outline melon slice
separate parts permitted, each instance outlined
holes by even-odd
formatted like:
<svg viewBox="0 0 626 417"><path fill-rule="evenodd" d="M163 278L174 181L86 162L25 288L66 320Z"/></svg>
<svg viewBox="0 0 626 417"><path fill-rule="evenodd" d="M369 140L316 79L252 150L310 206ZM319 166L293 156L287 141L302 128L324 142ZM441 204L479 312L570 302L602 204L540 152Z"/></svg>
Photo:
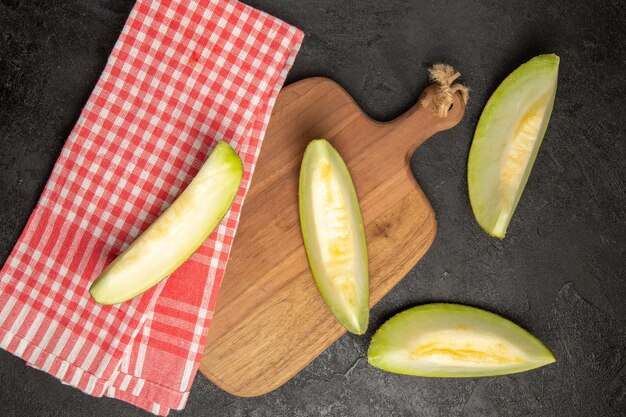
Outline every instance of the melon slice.
<svg viewBox="0 0 626 417"><path fill-rule="evenodd" d="M526 183L545 133L552 110L556 92L559 61L559 57L553 54L537 56L519 67L505 79L492 95L482 113L475 132L468 160L468 186L470 202L475 216L481 227L492 236L503 238Z"/></svg>
<svg viewBox="0 0 626 417"><path fill-rule="evenodd" d="M372 338L368 353L368 362L372 365L386 371L402 374L429 377L472 377L500 375L522 372L543 366L556 361L551 352L535 337L507 319L492 313L476 308L453 304L428 304L409 309L396 315L382 325Z"/></svg>
<svg viewBox="0 0 626 417"><path fill-rule="evenodd" d="M200 247L227 213L238 191L242 177L243 169L241 160L234 150L225 142L219 142L193 180L174 202L124 251L109 265L93 283L89 291L96 302L107 305L121 303L143 293L172 273Z"/></svg>
<svg viewBox="0 0 626 417"><path fill-rule="evenodd" d="M362 334L367 330L369 313L368 261L364 228L356 192L346 165L335 149L325 139L318 139L310 142L305 151L301 168L299 183L299 201L300 221L304 243L311 270L318 288L329 309L346 329L355 334Z"/></svg>

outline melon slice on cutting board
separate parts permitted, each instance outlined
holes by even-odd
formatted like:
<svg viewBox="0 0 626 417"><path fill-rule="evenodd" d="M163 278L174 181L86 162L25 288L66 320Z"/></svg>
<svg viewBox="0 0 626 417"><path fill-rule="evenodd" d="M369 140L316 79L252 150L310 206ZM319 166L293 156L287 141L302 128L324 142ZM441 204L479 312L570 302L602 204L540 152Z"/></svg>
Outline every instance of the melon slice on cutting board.
<svg viewBox="0 0 626 417"><path fill-rule="evenodd" d="M318 139L310 142L305 151L299 179L299 201L300 221L304 244L312 273L318 288L325 302L340 323L349 331L356 334L363 334L367 330L369 315L369 292L367 252L364 228L356 192L346 165L336 150L325 139Z"/></svg>
<svg viewBox="0 0 626 417"><path fill-rule="evenodd" d="M486 232L495 237L504 238L507 229L530 173L546 130L555 99L559 62L559 57L553 54L537 56L519 67L504 80L490 98L482 113L475 132L468 160L468 186L470 202L477 221Z"/></svg>
<svg viewBox="0 0 626 417"><path fill-rule="evenodd" d="M409 375L428 377L474 377L500 375L522 372L543 366L555 361L554 356L537 338L510 321L498 315L476 308L454 304L428 304L408 309L396 315L382 325L372 338L368 353L368 363L385 371Z"/></svg>

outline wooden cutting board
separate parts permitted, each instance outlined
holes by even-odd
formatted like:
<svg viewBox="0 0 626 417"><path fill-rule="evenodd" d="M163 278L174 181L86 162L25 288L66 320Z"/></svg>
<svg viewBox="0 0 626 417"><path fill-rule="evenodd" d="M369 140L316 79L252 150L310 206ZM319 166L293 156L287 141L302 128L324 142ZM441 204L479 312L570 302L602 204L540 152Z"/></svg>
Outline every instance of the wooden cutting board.
<svg viewBox="0 0 626 417"><path fill-rule="evenodd" d="M456 125L464 114L464 104L458 95L446 118L439 118L432 109L423 108L419 102L399 118L387 123L377 122L369 118L340 86L325 78L309 78L286 87L279 94L267 131L249 193L246 199L199 370L225 391L238 396L258 396L279 387L307 365L345 332L329 311L318 291L310 272L300 231L298 211L298 176L304 150L311 139L327 138L343 157L351 174L360 202L368 246L370 279L370 305L374 305L408 272L425 253L433 241L437 226L434 212L411 172L409 161L415 149L433 134ZM430 85L422 95L433 94L435 87Z"/></svg>

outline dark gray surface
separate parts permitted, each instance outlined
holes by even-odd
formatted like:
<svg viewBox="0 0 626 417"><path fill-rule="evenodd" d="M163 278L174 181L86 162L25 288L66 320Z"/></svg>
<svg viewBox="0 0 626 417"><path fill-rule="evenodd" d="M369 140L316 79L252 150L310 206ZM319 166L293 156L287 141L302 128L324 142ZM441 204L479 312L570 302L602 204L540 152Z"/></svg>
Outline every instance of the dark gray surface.
<svg viewBox="0 0 626 417"><path fill-rule="evenodd" d="M521 324L544 342L559 358L556 364L523 374L492 378L455 380L421 379L382 373L363 361L371 334L343 337L285 386L265 396L241 400L223 392L198 374L186 410L171 415L190 416L536 416L625 416L626 412L626 147L624 139L624 72L626 68L624 4L620 2L494 0L477 4L466 1L371 1L270 0L248 2L304 29L307 37L287 82L318 75L329 76L346 88L371 116L386 120L396 117L413 104L426 83L426 67L443 60L459 69L472 91L466 117L457 127L434 137L414 154L411 167L438 214L439 231L431 250L406 278L372 310L371 330L403 308L430 301L460 302L492 310ZM2 0L0 4L0 261L4 262L31 212L65 140L100 73L133 1L77 0L22 1ZM466 161L474 127L489 94L510 71L536 54L554 52L561 57L560 81L552 119L534 169L504 242L482 233L473 218L466 191ZM144 416L151 415L117 400L92 398L24 365L22 360L0 350L0 416Z"/></svg>

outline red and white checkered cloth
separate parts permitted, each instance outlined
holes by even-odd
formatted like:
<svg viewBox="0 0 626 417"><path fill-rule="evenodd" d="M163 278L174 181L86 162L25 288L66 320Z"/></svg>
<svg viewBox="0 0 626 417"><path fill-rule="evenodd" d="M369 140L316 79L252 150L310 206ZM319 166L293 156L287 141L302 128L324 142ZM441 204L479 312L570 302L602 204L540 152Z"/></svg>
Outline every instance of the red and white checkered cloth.
<svg viewBox="0 0 626 417"><path fill-rule="evenodd" d="M302 41L302 32L278 19L233 0L138 0L115 46L102 75L64 147L39 202L0 274L0 346L26 360L29 365L43 370L92 395L118 398L161 415L184 407L200 359L241 210L273 105ZM213 147L221 139L228 141L241 155L245 170L241 187L230 212L203 246L177 271L158 286L131 301L113 306L100 306L91 299L87 289L100 272L173 201L195 175Z"/></svg>

